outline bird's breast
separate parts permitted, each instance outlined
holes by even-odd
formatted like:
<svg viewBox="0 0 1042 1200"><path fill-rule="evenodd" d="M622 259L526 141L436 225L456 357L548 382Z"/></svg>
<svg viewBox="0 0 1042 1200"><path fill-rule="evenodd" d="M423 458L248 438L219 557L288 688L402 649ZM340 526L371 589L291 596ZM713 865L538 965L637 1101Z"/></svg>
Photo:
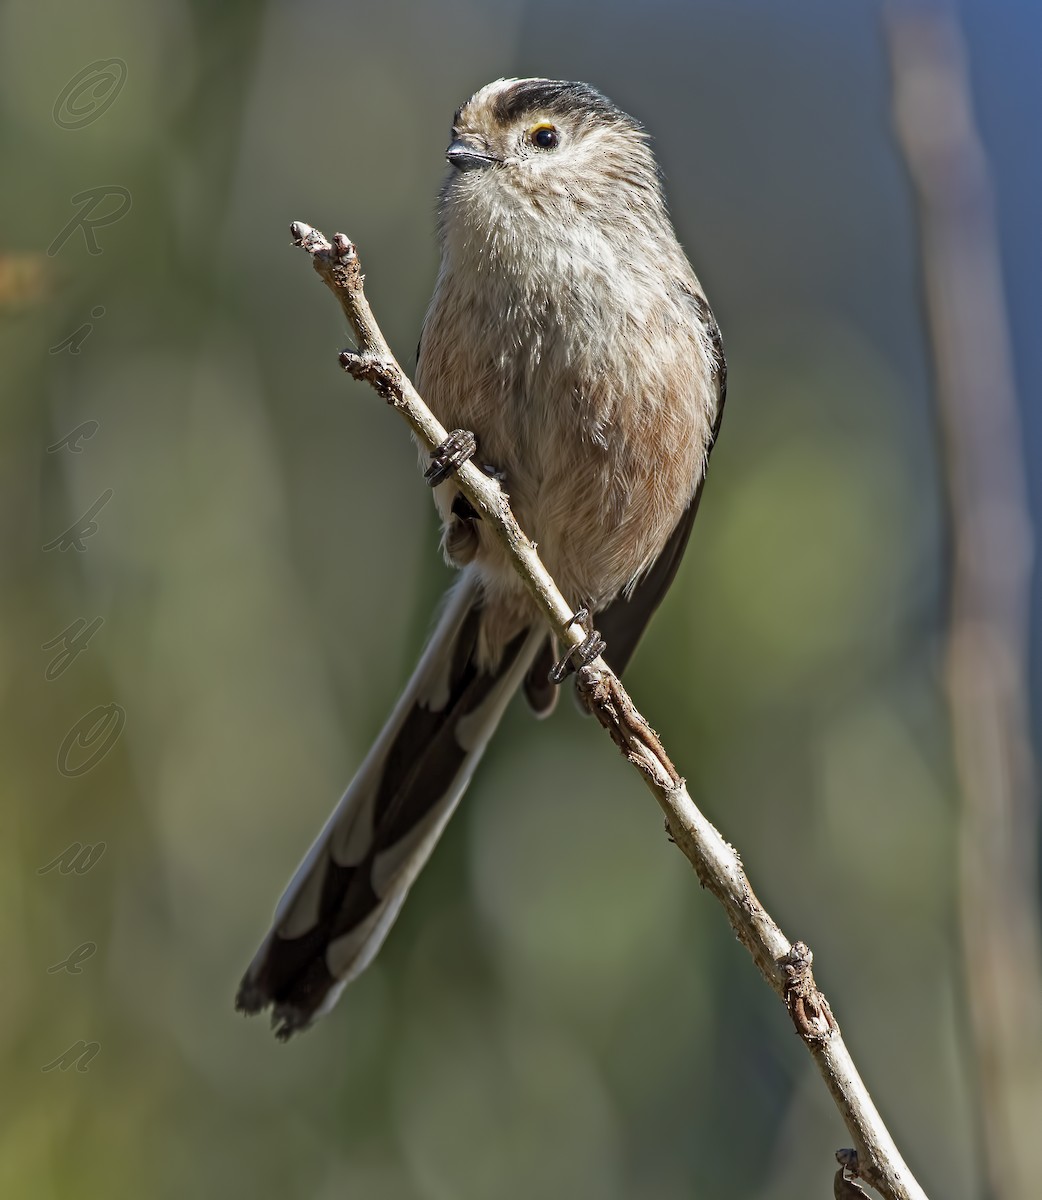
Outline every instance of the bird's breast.
<svg viewBox="0 0 1042 1200"><path fill-rule="evenodd" d="M543 283L520 286L510 273L480 275L443 268L424 328L418 371L418 388L445 427L472 429L478 441L478 461L503 473L513 510L567 595L594 606L614 596L657 556L690 498L702 469L709 433L704 414L705 367L694 327L644 295L640 306L629 305L603 281L573 268L563 270L555 290ZM480 552L498 564L498 551L483 533ZM437 499L446 519L452 503L451 488Z"/></svg>

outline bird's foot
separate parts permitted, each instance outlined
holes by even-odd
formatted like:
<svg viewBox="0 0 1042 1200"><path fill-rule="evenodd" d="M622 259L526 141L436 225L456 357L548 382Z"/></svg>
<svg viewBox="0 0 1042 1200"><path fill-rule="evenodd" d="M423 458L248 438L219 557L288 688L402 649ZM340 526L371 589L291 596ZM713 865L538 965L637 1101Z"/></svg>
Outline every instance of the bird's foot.
<svg viewBox="0 0 1042 1200"><path fill-rule="evenodd" d="M431 453L431 464L425 473L425 480L432 488L437 487L451 477L460 466L475 455L477 447L475 435L471 431L456 429Z"/></svg>
<svg viewBox="0 0 1042 1200"><path fill-rule="evenodd" d="M606 650L606 642L595 629L589 627L590 615L588 609L582 607L572 617L569 624L578 624L586 634L585 638L552 667L548 677L551 683L559 686L571 674L580 668L590 665Z"/></svg>

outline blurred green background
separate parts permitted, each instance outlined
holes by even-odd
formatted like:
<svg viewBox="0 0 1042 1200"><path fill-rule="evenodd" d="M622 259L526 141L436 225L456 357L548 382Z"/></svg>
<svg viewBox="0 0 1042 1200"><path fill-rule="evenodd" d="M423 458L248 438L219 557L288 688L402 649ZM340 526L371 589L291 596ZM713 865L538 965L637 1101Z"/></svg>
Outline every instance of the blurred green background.
<svg viewBox="0 0 1042 1200"><path fill-rule="evenodd" d="M834 1149L850 1141L786 1016L663 831L660 812L597 727L566 705L545 725L513 710L379 959L318 1028L284 1046L231 1010L235 987L285 882L379 727L414 661L447 578L431 504L400 421L336 366L344 322L287 233L294 218L358 242L376 315L407 368L437 267L432 215L453 108L492 77L533 74L587 79L645 122L655 138L676 225L719 317L730 362L729 408L685 566L627 677L632 691L787 935L807 939L851 1050L911 1165L931 1195L958 1200L979 1194L966 1023L955 928L955 793L940 678L946 565L912 203L893 143L879 11L874 4L457 0L207 5L198 0L18 3L0 9L0 293L3 767L0 1195L35 1197L295 1196L411 1200L745 1197L785 1200L831 1195ZM976 103L994 168L1023 395L1038 394L1039 207L1037 5L1011 2L964 8ZM125 63L125 83L98 118L78 126L69 81L101 58ZM125 188L131 208L88 239L60 235L88 188ZM43 550L108 494L81 546ZM66 663L52 642L80 618L93 633ZM77 727L92 741L75 762L60 750ZM44 1070L81 1041L86 1059ZM899 1008L880 980L904 978ZM1042 439L1035 410L1024 413L1029 439Z"/></svg>

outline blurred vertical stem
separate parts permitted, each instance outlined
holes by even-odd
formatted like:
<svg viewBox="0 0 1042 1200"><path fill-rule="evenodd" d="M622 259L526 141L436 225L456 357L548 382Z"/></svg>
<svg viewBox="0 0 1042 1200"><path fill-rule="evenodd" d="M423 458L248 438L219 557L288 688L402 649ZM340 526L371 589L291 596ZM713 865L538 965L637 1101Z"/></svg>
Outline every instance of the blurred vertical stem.
<svg viewBox="0 0 1042 1200"><path fill-rule="evenodd" d="M1042 1164L1042 959L1038 921L1038 815L1035 767L1031 745L1027 676L1032 535L1027 505L1020 431L988 166L973 119L963 44L954 14L947 5L890 3L886 18L897 136L917 194L926 309L932 343L938 420L946 479L953 560L947 679L955 762L961 794L959 903L963 962L975 1061L986 1182L994 1200L1019 1200L1037 1192Z"/></svg>

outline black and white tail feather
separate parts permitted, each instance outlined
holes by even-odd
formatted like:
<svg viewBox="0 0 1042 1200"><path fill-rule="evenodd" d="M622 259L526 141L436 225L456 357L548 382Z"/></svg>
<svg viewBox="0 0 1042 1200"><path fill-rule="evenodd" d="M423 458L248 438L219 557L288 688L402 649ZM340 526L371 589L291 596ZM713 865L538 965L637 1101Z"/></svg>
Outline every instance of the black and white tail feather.
<svg viewBox="0 0 1042 1200"><path fill-rule="evenodd" d="M477 764L508 703L546 640L543 630L522 632L509 644L493 671L476 667L482 598L477 571L467 568L449 594L446 608L404 693L332 815L299 866L277 907L272 926L240 984L235 1007L251 1015L271 1006L276 1035L284 1040L330 1010L345 986L363 971L379 950L411 887L464 793Z"/></svg>

